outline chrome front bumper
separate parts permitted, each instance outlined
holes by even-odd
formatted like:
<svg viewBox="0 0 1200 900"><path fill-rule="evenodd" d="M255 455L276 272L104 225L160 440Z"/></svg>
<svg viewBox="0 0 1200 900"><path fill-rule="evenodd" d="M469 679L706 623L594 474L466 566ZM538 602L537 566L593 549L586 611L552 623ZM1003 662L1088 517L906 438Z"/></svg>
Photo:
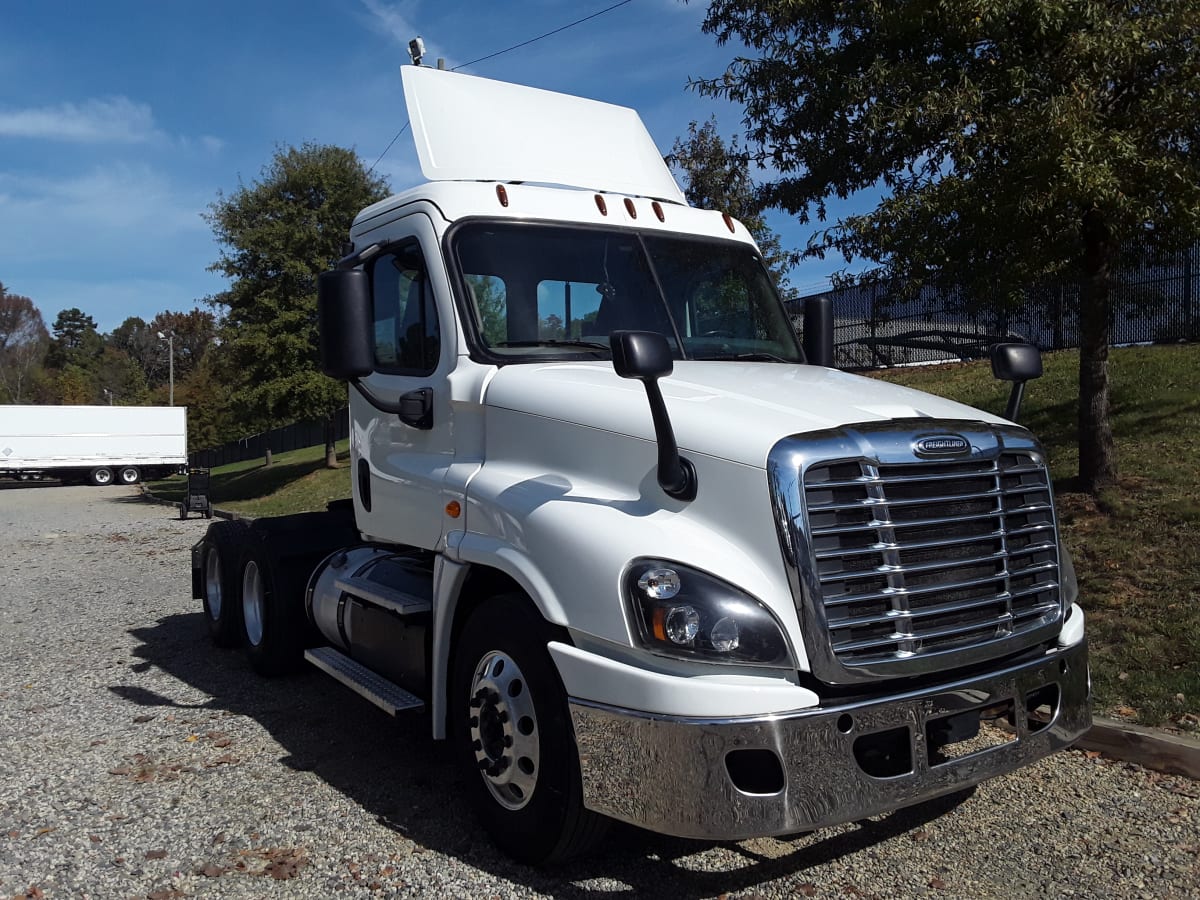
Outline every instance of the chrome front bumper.
<svg viewBox="0 0 1200 900"><path fill-rule="evenodd" d="M731 839L793 833L856 820L959 790L1024 766L1072 744L1091 726L1090 691L1086 643L1050 652L1036 660L978 677L909 693L769 717L709 719L658 716L571 699L570 706L580 757L585 803L591 810L659 832L688 838ZM950 731L967 729L976 711L1007 710L1008 741L977 751L967 739L943 748L956 757L946 760L935 746ZM1048 722L1031 721L1027 704L1052 696L1057 685L1057 702ZM888 748L881 775L877 742Z"/></svg>

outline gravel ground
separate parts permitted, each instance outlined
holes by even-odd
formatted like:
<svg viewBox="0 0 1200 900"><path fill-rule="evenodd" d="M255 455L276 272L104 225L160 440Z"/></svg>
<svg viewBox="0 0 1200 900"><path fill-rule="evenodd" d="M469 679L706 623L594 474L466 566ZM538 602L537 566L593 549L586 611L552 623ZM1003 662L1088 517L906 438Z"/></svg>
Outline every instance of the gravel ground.
<svg viewBox="0 0 1200 900"><path fill-rule="evenodd" d="M1012 897L1026 895L1200 897L1200 784L1071 751L979 788L974 794L795 838L712 844L683 841L616 826L599 854L560 870L536 871L515 865L492 849L465 807L444 747L429 740L426 718L391 719L318 672L269 682L255 677L237 652L212 649L190 589L188 550L208 525L200 518L179 522L170 508L144 503L131 488L11 487L0 492L0 897L145 897L590 896L657 893L662 896L846 897L877 896Z"/></svg>

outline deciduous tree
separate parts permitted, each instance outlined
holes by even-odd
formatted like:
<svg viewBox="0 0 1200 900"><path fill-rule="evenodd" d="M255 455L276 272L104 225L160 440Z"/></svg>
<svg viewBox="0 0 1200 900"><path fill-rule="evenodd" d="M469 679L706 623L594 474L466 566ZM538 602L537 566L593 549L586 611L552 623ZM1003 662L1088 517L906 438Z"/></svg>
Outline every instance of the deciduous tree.
<svg viewBox="0 0 1200 900"><path fill-rule="evenodd" d="M1111 287L1121 247L1134 239L1166 247L1194 239L1200 229L1200 4L1175 0L794 0L712 0L703 27L720 42L738 39L754 52L733 60L724 74L697 83L702 92L742 104L751 158L779 173L763 190L763 199L807 221L826 216L826 199L881 185L886 196L873 211L846 219L815 235L808 252L819 255L830 249L883 263L901 283L956 282L982 294L1009 298L1043 277L1077 277L1081 290L1079 438L1081 485L1095 493L1114 481L1118 470L1109 415L1108 351L1112 324Z"/></svg>
<svg viewBox="0 0 1200 900"><path fill-rule="evenodd" d="M49 337L42 315L30 298L8 292L0 282L0 394L5 402L20 403L28 400L29 386L39 369L47 351Z"/></svg>
<svg viewBox="0 0 1200 900"><path fill-rule="evenodd" d="M684 178L684 194L692 206L726 212L747 227L762 252L764 261L777 287L786 299L794 299L798 294L787 281L786 274L794 263L794 254L785 252L778 234L767 224L764 212L766 207L751 176L749 155L740 147L737 138L733 136L727 144L717 132L715 117L700 125L695 122L689 124L687 137L676 140L665 161Z"/></svg>
<svg viewBox="0 0 1200 900"><path fill-rule="evenodd" d="M322 418L326 423L326 463L337 466L333 440L333 414L346 403L345 387L319 372L316 325L316 276L336 263L356 212L387 195L386 181L368 173L354 152L334 146L307 144L278 149L257 180L227 196L221 193L206 214L222 252L211 268L231 279L230 289L212 299L226 310L224 330L233 367L241 376L230 400L250 427L267 427L301 419Z"/></svg>

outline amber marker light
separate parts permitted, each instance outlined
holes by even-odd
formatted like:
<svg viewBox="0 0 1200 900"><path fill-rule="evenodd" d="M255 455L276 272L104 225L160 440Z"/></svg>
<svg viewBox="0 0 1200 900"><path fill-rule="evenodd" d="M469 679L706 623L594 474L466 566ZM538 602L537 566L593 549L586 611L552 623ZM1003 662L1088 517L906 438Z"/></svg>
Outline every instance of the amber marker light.
<svg viewBox="0 0 1200 900"><path fill-rule="evenodd" d="M722 214L723 219L727 227L731 233L735 233L734 221L728 212Z"/></svg>
<svg viewBox="0 0 1200 900"><path fill-rule="evenodd" d="M496 193L502 207L508 208L509 204L509 200L507 191L504 185L496 185Z"/></svg>
<svg viewBox="0 0 1200 900"><path fill-rule="evenodd" d="M653 201L651 205L656 216L660 222L665 222L665 214L662 205L657 201Z"/></svg>
<svg viewBox="0 0 1200 900"><path fill-rule="evenodd" d="M632 219L637 219L637 212L633 200L629 198L625 198L624 203L627 212Z"/></svg>
<svg viewBox="0 0 1200 900"><path fill-rule="evenodd" d="M656 639L664 642L668 640L665 625L667 613L666 609L662 607L658 607L653 610L652 617L652 633Z"/></svg>
<svg viewBox="0 0 1200 900"><path fill-rule="evenodd" d="M607 216L607 206L604 197L599 194L595 194L595 202L598 209L601 214Z"/></svg>
<svg viewBox="0 0 1200 900"><path fill-rule="evenodd" d="M456 519L460 517L462 510L461 505L457 500L452 500L446 504L445 509L446 514L451 518Z"/></svg>

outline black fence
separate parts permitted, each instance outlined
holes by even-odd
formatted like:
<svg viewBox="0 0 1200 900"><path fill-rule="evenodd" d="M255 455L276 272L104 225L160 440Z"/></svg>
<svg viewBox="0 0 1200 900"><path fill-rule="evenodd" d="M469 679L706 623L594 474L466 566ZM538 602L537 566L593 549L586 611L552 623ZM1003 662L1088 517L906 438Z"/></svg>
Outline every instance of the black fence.
<svg viewBox="0 0 1200 900"><path fill-rule="evenodd" d="M217 448L201 450L189 454L189 465L209 468L250 459L263 458L268 447L274 454L325 443L325 424L323 420L294 423L233 441ZM348 409L344 408L335 414L335 441L349 437Z"/></svg>
<svg viewBox="0 0 1200 900"><path fill-rule="evenodd" d="M989 345L1002 340L1025 340L1046 351L1078 347L1078 283L1064 281L1028 290L1019 304L1007 306L990 304L961 290L924 289L914 297L899 297L884 283L864 284L814 295L832 297L835 323L835 363L839 368L860 369L985 357ZM1120 345L1200 340L1200 243L1188 250L1169 257L1154 257L1147 250L1130 254L1131 261L1119 272L1113 291L1113 344ZM801 313L806 297L792 303L793 319Z"/></svg>

